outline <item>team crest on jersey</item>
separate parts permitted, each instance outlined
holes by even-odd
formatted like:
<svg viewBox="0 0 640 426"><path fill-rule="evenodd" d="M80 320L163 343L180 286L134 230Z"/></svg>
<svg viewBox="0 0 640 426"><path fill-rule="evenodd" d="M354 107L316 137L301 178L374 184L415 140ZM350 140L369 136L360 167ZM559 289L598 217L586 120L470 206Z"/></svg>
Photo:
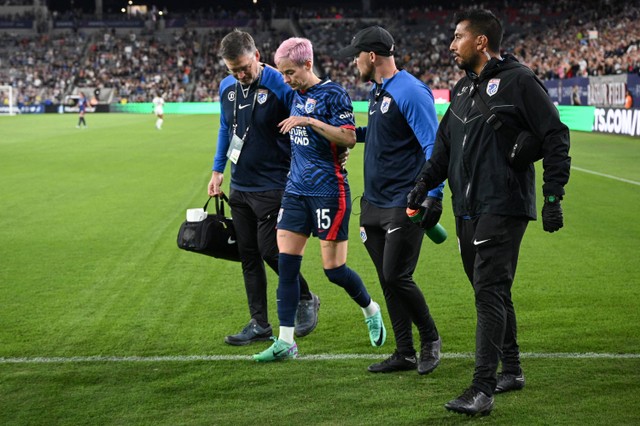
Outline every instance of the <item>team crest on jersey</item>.
<svg viewBox="0 0 640 426"><path fill-rule="evenodd" d="M235 100L235 91L230 91L228 94L228 100L232 102Z"/></svg>
<svg viewBox="0 0 640 426"><path fill-rule="evenodd" d="M315 108L316 104L316 100L310 98L306 100L305 106L304 108L306 113L309 114L313 112Z"/></svg>
<svg viewBox="0 0 640 426"><path fill-rule="evenodd" d="M262 105L263 104L267 101L268 93L269 92L265 89L259 89L258 91L257 102Z"/></svg>
<svg viewBox="0 0 640 426"><path fill-rule="evenodd" d="M490 96L492 96L496 94L498 90L500 82L500 79L490 79L488 83L486 90L486 93Z"/></svg>
<svg viewBox="0 0 640 426"><path fill-rule="evenodd" d="M383 98L380 109L381 113L386 113L389 109L390 104L391 102L391 98L389 97L383 97Z"/></svg>

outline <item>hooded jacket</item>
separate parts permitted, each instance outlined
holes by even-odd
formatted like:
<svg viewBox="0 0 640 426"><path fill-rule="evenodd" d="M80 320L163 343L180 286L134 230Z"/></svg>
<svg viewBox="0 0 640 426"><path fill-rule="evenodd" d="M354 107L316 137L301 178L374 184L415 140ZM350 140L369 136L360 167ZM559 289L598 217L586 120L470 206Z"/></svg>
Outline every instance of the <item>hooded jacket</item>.
<svg viewBox="0 0 640 426"><path fill-rule="evenodd" d="M514 142L512 132L498 132L486 122L473 97L473 90L478 90L491 111L499 117L505 125L516 131L528 130L542 142L543 168L543 195L564 196L564 187L568 181L570 169L569 144L569 129L560 121L558 111L550 99L543 84L528 67L521 64L512 55L507 55L502 59L492 58L485 66L480 75L470 72L456 84L452 92L452 101L439 126L432 155L423 168L418 180L426 183L429 189L446 179L451 190L454 216L473 217L483 214L518 216L536 219L535 169L532 163L523 171L515 171L507 162L507 153Z"/></svg>

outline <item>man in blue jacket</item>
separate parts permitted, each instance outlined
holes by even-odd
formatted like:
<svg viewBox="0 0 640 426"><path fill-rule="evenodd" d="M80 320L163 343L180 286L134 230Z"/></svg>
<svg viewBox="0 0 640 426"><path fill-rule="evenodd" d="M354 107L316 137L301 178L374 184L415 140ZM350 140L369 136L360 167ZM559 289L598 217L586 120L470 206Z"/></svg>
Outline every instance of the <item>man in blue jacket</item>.
<svg viewBox="0 0 640 426"><path fill-rule="evenodd" d="M385 298L396 340L396 350L389 358L369 366L368 370L373 373L384 373L407 370L417 370L419 374L429 374L439 365L441 340L422 291L412 279L419 257L424 233L406 215L406 194L413 186L419 171L431 154L438 124L432 93L428 87L406 71L397 69L394 61L395 43L390 33L378 26L371 26L357 33L350 44L338 53L340 57L354 57L362 81L374 83L369 95L368 126L357 128L357 141L365 141L364 164L364 193L361 200L361 238L375 266ZM442 211L442 184L430 192L426 204L425 220L430 228L438 222ZM419 358L416 357L412 333L412 324L416 325L421 341Z"/></svg>

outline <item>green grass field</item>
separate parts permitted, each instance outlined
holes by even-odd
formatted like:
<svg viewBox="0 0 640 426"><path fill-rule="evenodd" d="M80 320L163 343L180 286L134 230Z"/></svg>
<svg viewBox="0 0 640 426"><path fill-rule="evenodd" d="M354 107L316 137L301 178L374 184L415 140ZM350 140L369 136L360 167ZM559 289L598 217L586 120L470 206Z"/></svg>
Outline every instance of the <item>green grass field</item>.
<svg viewBox="0 0 640 426"><path fill-rule="evenodd" d="M484 424L587 424L628 425L640 423L637 396L640 392L640 275L635 268L640 240L640 167L640 139L579 133L572 134L573 171L564 202L565 228L554 234L544 233L540 222L531 222L523 244L514 292L527 386L522 392L496 396L496 407L490 417L471 420L445 411L443 405L469 385L473 370L475 315L472 290L461 269L448 194L441 223L449 230L449 240L437 246L426 239L415 277L427 298L443 340L442 365L429 377L410 372L388 375L370 375L365 367L393 352L393 335L380 350L370 347L361 311L339 288L329 283L322 272L317 239L310 240L302 269L322 301L318 329L298 342L301 359L284 363L256 364L249 358L269 343L240 348L223 344L224 335L239 331L249 319L240 265L181 251L176 247L176 235L186 209L204 205L217 132L217 116L167 116L163 131L155 131L153 115L88 115L88 130L75 129L76 115L0 116L0 425L399 425L479 423ZM349 265L361 274L374 298L383 301L375 271L358 236L358 207L353 207ZM362 192L362 145L353 150L348 166L353 197ZM277 278L270 272L272 324L277 327L275 296ZM589 171L633 181L629 183Z"/></svg>

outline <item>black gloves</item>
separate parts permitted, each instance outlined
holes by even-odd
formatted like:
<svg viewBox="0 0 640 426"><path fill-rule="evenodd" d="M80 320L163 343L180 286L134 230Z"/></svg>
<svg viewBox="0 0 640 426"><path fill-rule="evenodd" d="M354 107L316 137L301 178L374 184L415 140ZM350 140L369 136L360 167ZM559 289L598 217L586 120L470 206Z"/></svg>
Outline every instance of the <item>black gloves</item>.
<svg viewBox="0 0 640 426"><path fill-rule="evenodd" d="M563 197L550 195L545 197L542 213L543 229L547 232L554 232L563 227L563 213L560 201Z"/></svg>
<svg viewBox="0 0 640 426"><path fill-rule="evenodd" d="M427 197L422 205L425 209L422 220L420 224L421 227L426 230L433 228L439 221L442 213L442 203L439 199L432 197Z"/></svg>
<svg viewBox="0 0 640 426"><path fill-rule="evenodd" d="M427 187L425 183L421 181L418 181L415 186L410 192L407 197L407 207L414 210L419 210L426 196L427 192Z"/></svg>
<svg viewBox="0 0 640 426"><path fill-rule="evenodd" d="M423 181L418 181L407 197L407 208L415 210L424 209L423 217L419 224L425 230L433 228L439 221L442 213L442 201L433 197L426 197L427 193L427 186Z"/></svg>

